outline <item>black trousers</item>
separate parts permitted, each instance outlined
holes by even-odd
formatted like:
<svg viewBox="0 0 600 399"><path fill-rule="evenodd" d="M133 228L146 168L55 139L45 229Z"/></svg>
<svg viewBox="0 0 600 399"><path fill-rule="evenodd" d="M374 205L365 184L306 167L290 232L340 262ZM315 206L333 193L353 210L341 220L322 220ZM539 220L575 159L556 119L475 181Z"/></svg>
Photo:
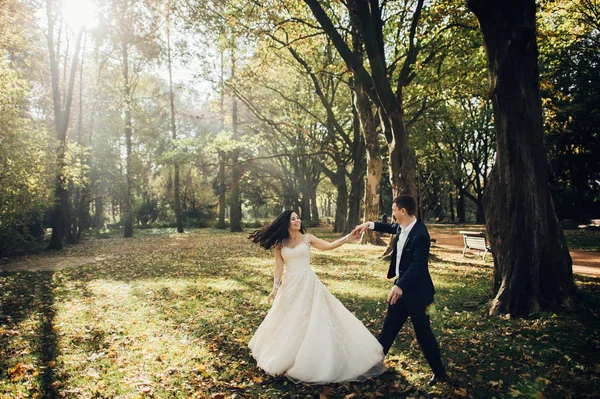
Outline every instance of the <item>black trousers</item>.
<svg viewBox="0 0 600 399"><path fill-rule="evenodd" d="M429 316L426 313L427 306L422 304L413 304L401 297L394 305L388 304L388 308L382 329L377 338L383 347L384 353L387 354L395 339L399 331L410 316L414 328L417 340L431 368L435 374L441 374L445 373L445 369L442 363L440 353L439 346L431 329Z"/></svg>

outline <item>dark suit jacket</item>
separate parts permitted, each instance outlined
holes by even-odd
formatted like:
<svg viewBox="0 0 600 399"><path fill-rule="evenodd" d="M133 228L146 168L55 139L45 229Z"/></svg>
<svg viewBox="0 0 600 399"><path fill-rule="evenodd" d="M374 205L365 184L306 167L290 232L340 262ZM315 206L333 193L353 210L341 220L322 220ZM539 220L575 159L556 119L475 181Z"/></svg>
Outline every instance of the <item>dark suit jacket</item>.
<svg viewBox="0 0 600 399"><path fill-rule="evenodd" d="M395 283L402 289L404 300L421 304L429 304L433 302L435 290L428 269L428 262L430 246L430 238L425 224L418 219L410 232L405 243L401 257L399 270L400 274ZM387 278L392 278L396 275L395 271L397 256L397 243L402 229L399 224L388 224L375 222L374 230L395 235L392 257L388 271Z"/></svg>

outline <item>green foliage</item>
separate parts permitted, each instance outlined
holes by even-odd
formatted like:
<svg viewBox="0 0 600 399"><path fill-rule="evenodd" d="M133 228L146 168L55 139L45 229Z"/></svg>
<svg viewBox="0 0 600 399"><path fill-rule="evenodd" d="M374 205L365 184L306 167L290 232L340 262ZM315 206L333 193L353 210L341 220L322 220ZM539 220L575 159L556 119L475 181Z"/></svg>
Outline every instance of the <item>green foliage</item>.
<svg viewBox="0 0 600 399"><path fill-rule="evenodd" d="M0 14L0 171L0 256L22 249L30 241L43 237L43 231L40 225L44 214L44 210L51 202L52 169L49 165L54 152L54 143L50 141L46 128L34 123L28 113L28 98L30 94L30 81L23 70L16 70L15 66L19 64L19 60L29 62L29 57L23 55L28 44L25 39L24 27L18 23L27 17L27 11L25 7L10 0L1 7Z"/></svg>
<svg viewBox="0 0 600 399"><path fill-rule="evenodd" d="M600 33L599 28L600 10L596 2L582 1L566 2L561 1L545 3L540 14L541 87L545 113L546 143L548 147L550 166L553 178L551 182L558 214L560 218L571 219L586 222L590 219L599 217L600 213L600 127L600 54L598 50L600 43Z"/></svg>

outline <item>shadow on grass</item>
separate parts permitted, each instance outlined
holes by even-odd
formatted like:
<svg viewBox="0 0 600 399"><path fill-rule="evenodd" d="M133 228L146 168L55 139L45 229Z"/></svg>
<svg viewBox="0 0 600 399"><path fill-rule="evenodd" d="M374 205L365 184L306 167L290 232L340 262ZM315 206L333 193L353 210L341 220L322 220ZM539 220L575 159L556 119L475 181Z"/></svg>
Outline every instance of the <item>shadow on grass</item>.
<svg viewBox="0 0 600 399"><path fill-rule="evenodd" d="M53 398L57 396L55 383L56 379L53 368L57 357L57 338L54 327L54 320L55 316L53 272L20 272L16 273L0 273L3 294L0 311L0 324L8 327L12 333L0 335L0 353L4 353L0 358L0 373L5 376L10 374L11 366L14 373L19 373L14 362L15 357L18 361L23 352L18 353L12 343L12 334L21 334L22 339L28 341L28 346L32 349L33 355L38 354L38 367L40 371L38 376L42 397L47 398ZM30 335L23 331L22 324L34 317L38 318Z"/></svg>

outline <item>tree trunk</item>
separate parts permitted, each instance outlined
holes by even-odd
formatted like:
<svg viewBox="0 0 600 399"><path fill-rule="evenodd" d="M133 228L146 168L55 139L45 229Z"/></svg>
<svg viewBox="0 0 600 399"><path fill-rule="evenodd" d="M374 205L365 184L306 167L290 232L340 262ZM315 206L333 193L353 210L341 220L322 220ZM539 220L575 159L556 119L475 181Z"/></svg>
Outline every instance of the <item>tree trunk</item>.
<svg viewBox="0 0 600 399"><path fill-rule="evenodd" d="M311 190L310 195L310 201L311 211L312 221L314 225L314 226L318 226L320 222L319 214L318 209L316 197L316 187L315 187Z"/></svg>
<svg viewBox="0 0 600 399"><path fill-rule="evenodd" d="M491 315L502 313L514 316L526 316L550 308L562 306L573 308L577 292L572 273L572 263L564 237L558 224L548 186L546 154L544 150L542 112L539 85L536 38L536 5L534 0L485 1L469 0L468 5L477 17L483 36L486 53L497 140L496 160L484 196L484 205L487 231L494 254L493 299L490 310Z"/></svg>
<svg viewBox="0 0 600 399"><path fill-rule="evenodd" d="M485 224L485 216L483 204L483 201L481 197L478 197L476 203L477 208L476 215L476 222L480 224Z"/></svg>
<svg viewBox="0 0 600 399"><path fill-rule="evenodd" d="M364 137L361 133L359 117L355 102L356 96L352 94L353 131L354 135L353 144L354 142L353 155L354 162L352 171L350 175L350 193L348 201L348 216L346 225L344 232L348 233L356 226L360 224L361 216L361 204L365 191L366 153L366 146Z"/></svg>
<svg viewBox="0 0 600 399"><path fill-rule="evenodd" d="M334 221L333 232L337 233L345 231L346 227L346 216L348 208L348 197L345 166L338 160L337 170L335 186L337 190L336 203L335 219Z"/></svg>
<svg viewBox="0 0 600 399"><path fill-rule="evenodd" d="M449 193L449 198L450 216L450 220L451 222L455 222L455 215L454 206L454 202L453 198L452 193Z"/></svg>
<svg viewBox="0 0 600 399"><path fill-rule="evenodd" d="M355 80L378 108L381 120L385 126L385 131L390 151L389 156L390 177L394 195L409 194L416 198L416 159L413 151L408 144L408 136L404 119L402 88L408 84L414 75L412 69L419 47L415 44L417 27L423 5L423 0L418 0L412 18L408 53L398 79L397 93L394 92L386 64L383 39L383 21L378 1L357 0L347 3L353 25L358 28L369 60L370 72L366 69L363 60L352 52L325 11L318 0L304 0L323 29L333 43L349 69L353 71Z"/></svg>
<svg viewBox="0 0 600 399"><path fill-rule="evenodd" d="M73 213L71 231L69 238L70 243L75 244L80 242L83 231L89 227L90 221L89 208L90 178L83 187L76 187ZM77 129L77 143L83 147L91 147L91 132L89 142L85 143L83 137L83 119L84 111L83 90L84 86L83 79L83 65L85 58L85 48L86 42L85 38L82 47L82 56L79 74L79 107ZM81 161L82 165L86 165L85 172L89 179L89 170L91 170L91 154L85 152Z"/></svg>
<svg viewBox="0 0 600 399"><path fill-rule="evenodd" d="M98 228L103 227L104 219L104 211L103 198L100 194L95 198L94 203L95 203L94 208L94 215L92 221L92 227L94 227Z"/></svg>
<svg viewBox="0 0 600 399"><path fill-rule="evenodd" d="M122 63L124 82L124 100L125 104L124 121L124 131L126 142L126 166L125 170L126 178L126 195L123 208L124 230L124 237L128 238L133 236L132 194L132 106L132 96L129 75L128 43L122 43Z"/></svg>
<svg viewBox="0 0 600 399"><path fill-rule="evenodd" d="M365 142L366 156L367 180L365 188L364 205L364 221L379 221L380 188L382 175L383 162L380 155L380 148L376 120L371 110L371 103L361 87L356 86L354 94L355 98L355 102ZM370 243L376 245L385 245L379 233L373 230L369 230L362 235L360 242L362 244Z"/></svg>
<svg viewBox="0 0 600 399"><path fill-rule="evenodd" d="M172 64L170 38L170 3L167 12L167 51L168 65L169 79L170 101L171 120L172 138L174 144L177 139L176 127L175 110L173 85L172 74ZM180 197L180 188L179 165L176 157L173 165L174 169L174 204L176 219L177 233L183 233L184 231L182 217Z"/></svg>
<svg viewBox="0 0 600 399"><path fill-rule="evenodd" d="M385 127L391 126L391 133L386 135L386 137L392 136L393 140L388 140L389 157L388 164L393 198L398 197L400 195L410 195L417 200L416 167L416 157L413 150L408 144L408 135L406 130L403 106L400 101L395 110L390 104L390 109L385 112L391 113L389 124L384 124Z"/></svg>
<svg viewBox="0 0 600 399"><path fill-rule="evenodd" d="M225 155L223 151L219 151L219 162L218 179L219 201L219 221L218 219L217 229L226 229L225 220L226 198L225 175Z"/></svg>
<svg viewBox="0 0 600 399"><path fill-rule="evenodd" d="M456 204L457 212L457 222L460 223L465 223L466 221L466 215L465 198L462 190L459 186L458 192L457 205Z"/></svg>
<svg viewBox="0 0 600 399"><path fill-rule="evenodd" d="M79 30L76 41L75 51L71 65L69 81L65 98L64 109L61 97L59 81L59 66L54 47L54 11L52 5L52 0L47 0L46 6L48 25L47 41L49 54L51 74L53 106L54 112L54 126L58 142L57 157L58 171L55 181L55 199L53 216L51 224L52 228L52 235L47 250L60 250L63 246L63 239L68 229L69 221L67 217L70 206L66 179L64 175L66 140L70 116L78 58L84 29ZM66 65L64 73L66 74Z"/></svg>
<svg viewBox="0 0 600 399"><path fill-rule="evenodd" d="M232 166L232 178L233 180L230 193L230 232L242 232L243 230L241 222L242 217L242 213L240 195L240 181L242 177L242 171L240 166ZM232 162L238 162L238 151L234 149L232 157Z"/></svg>
<svg viewBox="0 0 600 399"><path fill-rule="evenodd" d="M307 189L306 184L301 184L301 197L299 205L300 211L299 215L303 222L310 224L312 221L310 210L310 196Z"/></svg>
<svg viewBox="0 0 600 399"><path fill-rule="evenodd" d="M230 232L242 232L243 230L241 221L242 217L241 201L240 196L240 184L243 173L243 169L238 165L240 149L234 149L232 152L231 161L233 165L231 170L232 172L232 182L230 196ZM237 102L235 96L232 99L232 126L233 140L237 141L239 140L238 129L238 115ZM231 79L234 80L236 75L235 66L236 68L235 47L235 38L232 34L232 41L231 50L232 54Z"/></svg>

